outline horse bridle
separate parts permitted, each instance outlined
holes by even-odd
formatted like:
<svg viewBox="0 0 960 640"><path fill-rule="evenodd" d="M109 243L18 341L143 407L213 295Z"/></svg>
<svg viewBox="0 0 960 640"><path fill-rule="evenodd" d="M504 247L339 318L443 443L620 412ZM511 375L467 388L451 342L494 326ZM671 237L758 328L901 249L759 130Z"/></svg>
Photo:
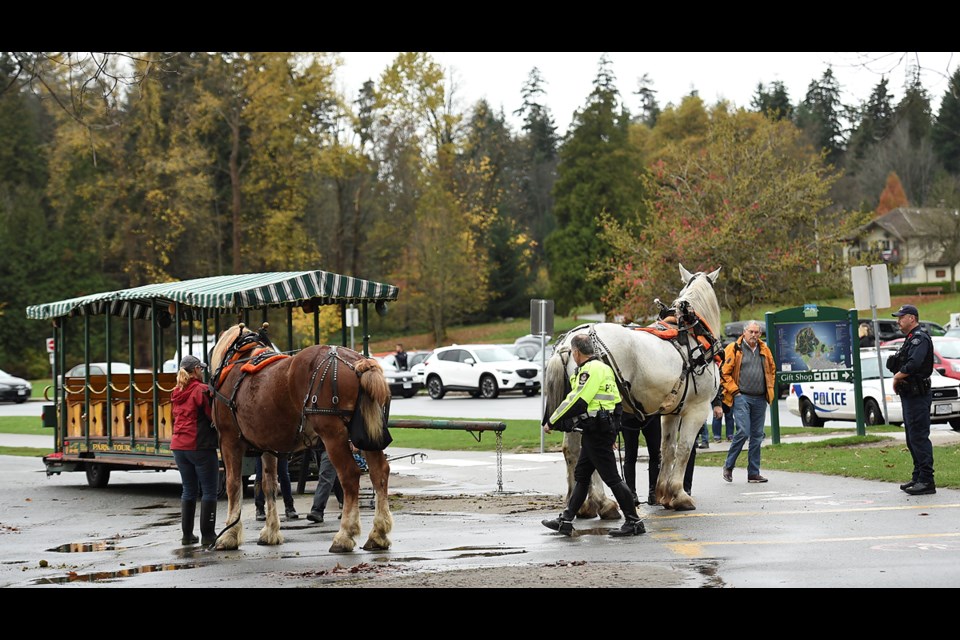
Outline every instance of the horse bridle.
<svg viewBox="0 0 960 640"><path fill-rule="evenodd" d="M332 346L324 359L319 362L312 373L309 386L303 402L300 420L294 439L294 443L303 437L304 424L307 414L337 415L347 424L353 412L339 408L338 381L338 363L342 363L355 372L355 367L341 357L336 346ZM226 377L221 374L227 366L249 362L256 363L274 354L269 340L263 331L259 333L251 331L245 333L242 326L238 335L227 350L215 373L211 376L209 387L213 398L220 401L229 408L241 439L249 445L253 445L245 438L237 413L236 398L241 384L248 374L242 370L233 386L230 397L225 396L219 389ZM318 397L314 390L320 390L332 365L332 408L317 407ZM272 351L262 352L251 358L238 358L245 346L255 343L268 347ZM316 446L316 440L305 441L306 446ZM316 376L323 370L318 382ZM281 452L269 451L277 456Z"/></svg>

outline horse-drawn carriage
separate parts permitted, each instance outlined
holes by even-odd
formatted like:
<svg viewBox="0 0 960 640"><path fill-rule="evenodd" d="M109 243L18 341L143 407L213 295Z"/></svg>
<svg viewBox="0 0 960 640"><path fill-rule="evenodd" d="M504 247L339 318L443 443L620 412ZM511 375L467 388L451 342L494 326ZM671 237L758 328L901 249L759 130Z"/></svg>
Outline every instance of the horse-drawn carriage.
<svg viewBox="0 0 960 640"><path fill-rule="evenodd" d="M84 471L91 487L106 487L112 471L177 469L170 448L172 421L170 395L176 383L176 372L164 372L163 362L192 352L208 363L214 344L207 336L216 336L238 321L258 327L262 321L287 329L285 341L281 332L271 331L273 341L287 351L294 351L294 313L312 314L315 345L320 342L319 309L326 305L339 305L342 343L347 345L347 306L358 305L363 335L363 354L368 354L368 306L384 312L386 303L397 299L398 287L323 271L302 271L219 276L149 285L30 306L26 311L28 318L52 321L54 337L53 380L43 412L44 425L54 428L54 453L44 457L47 475L76 471ZM84 377L65 377L67 346L82 344L83 363L116 361L113 352L125 351L130 365L121 373L108 368L105 375L92 375L88 365ZM244 458L244 479L252 475L255 457ZM201 344L192 344L195 335Z"/></svg>

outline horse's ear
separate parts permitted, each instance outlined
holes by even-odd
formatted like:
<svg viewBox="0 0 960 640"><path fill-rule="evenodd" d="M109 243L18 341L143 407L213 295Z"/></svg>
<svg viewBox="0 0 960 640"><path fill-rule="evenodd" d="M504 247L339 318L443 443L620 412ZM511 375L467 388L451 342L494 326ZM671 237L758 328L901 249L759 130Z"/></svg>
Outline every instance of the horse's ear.
<svg viewBox="0 0 960 640"><path fill-rule="evenodd" d="M690 272L685 269L682 264L679 264L679 269L681 276L682 280L686 285L690 281L693 276Z"/></svg>
<svg viewBox="0 0 960 640"><path fill-rule="evenodd" d="M716 270L708 274L707 275L711 283L715 283L718 277L722 267L718 267Z"/></svg>

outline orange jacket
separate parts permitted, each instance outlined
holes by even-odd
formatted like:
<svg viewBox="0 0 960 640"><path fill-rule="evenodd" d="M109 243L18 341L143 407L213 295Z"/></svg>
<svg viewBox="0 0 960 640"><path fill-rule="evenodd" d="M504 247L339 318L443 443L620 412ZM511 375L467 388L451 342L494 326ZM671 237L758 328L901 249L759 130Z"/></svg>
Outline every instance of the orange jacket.
<svg viewBox="0 0 960 640"><path fill-rule="evenodd" d="M724 360L721 370L721 382L723 390L723 402L729 406L733 406L733 398L739 391L739 379L743 348L742 343L744 338L742 334L736 341L728 345L724 351ZM772 403L774 395L775 365L771 350L763 340L758 341L761 356L764 360L764 368L766 388L766 400L768 404Z"/></svg>

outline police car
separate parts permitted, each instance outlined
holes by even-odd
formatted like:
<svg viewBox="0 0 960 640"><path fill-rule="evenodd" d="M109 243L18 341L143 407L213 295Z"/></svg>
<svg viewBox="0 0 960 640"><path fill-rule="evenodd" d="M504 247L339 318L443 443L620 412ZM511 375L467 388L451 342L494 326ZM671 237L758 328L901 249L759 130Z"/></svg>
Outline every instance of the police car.
<svg viewBox="0 0 960 640"><path fill-rule="evenodd" d="M789 413L800 416L803 426L822 427L827 420L856 421L855 395L853 382L830 380L813 382L793 383L786 401ZM884 369L883 389L885 393L888 416L883 415L883 394L881 390L880 367L885 365L887 357L897 350L881 348L879 364L876 349L863 348L860 353L861 362L864 422L868 425L890 424L899 425L903 424L903 413L899 395L892 393L892 374ZM955 430L960 431L960 387L957 380L942 375L935 370L930 378L933 395L931 410L931 424L947 423Z"/></svg>

